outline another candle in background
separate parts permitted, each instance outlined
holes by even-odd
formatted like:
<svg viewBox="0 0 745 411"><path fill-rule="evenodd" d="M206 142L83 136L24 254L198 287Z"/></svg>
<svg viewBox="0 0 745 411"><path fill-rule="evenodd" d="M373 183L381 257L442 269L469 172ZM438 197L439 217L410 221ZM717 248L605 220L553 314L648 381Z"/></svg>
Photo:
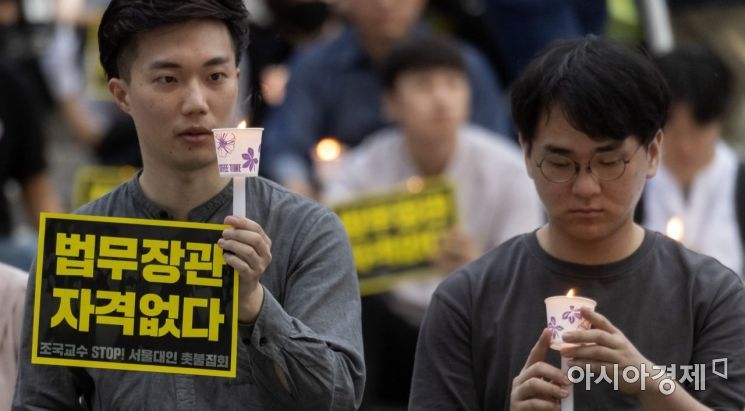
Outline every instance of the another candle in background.
<svg viewBox="0 0 745 411"><path fill-rule="evenodd" d="M679 242L683 242L685 235L685 229L683 221L680 217L676 216L671 217L666 224L666 235L671 238Z"/></svg>
<svg viewBox="0 0 745 411"><path fill-rule="evenodd" d="M344 147L337 139L330 137L323 137L316 145L311 155L313 162L314 172L318 179L319 183L323 186L332 179L339 169L341 158L344 151Z"/></svg>

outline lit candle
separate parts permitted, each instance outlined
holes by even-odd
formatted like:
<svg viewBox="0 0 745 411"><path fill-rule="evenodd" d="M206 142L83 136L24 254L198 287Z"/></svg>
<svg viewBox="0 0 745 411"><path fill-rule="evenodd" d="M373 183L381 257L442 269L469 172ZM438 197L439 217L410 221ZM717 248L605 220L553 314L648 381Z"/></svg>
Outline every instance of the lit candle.
<svg viewBox="0 0 745 411"><path fill-rule="evenodd" d="M674 216L669 219L666 225L666 235L674 240L679 242L683 242L685 231L683 220L679 216Z"/></svg>
<svg viewBox="0 0 745 411"><path fill-rule="evenodd" d="M562 335L566 332L590 328L589 324L582 316L580 309L584 306L594 310L597 304L594 300L587 298L575 296L574 289L570 289L566 296L554 296L545 299L547 318L547 327L552 331L551 346L552 349L559 350L563 347L570 345L563 341ZM561 400L561 411L573 411L574 407L573 390L573 385L568 388L569 395L565 398ZM563 373L568 373L569 368L568 363L568 359L561 357L561 368Z"/></svg>
<svg viewBox="0 0 745 411"><path fill-rule="evenodd" d="M316 145L313 151L312 156L314 163L315 172L318 179L322 186L328 183L338 171L340 164L340 159L344 151L344 147L337 139L330 137L323 137Z"/></svg>
<svg viewBox="0 0 745 411"><path fill-rule="evenodd" d="M218 171L222 177L232 177L233 189L233 214L242 217L246 217L246 177L253 177L258 176L262 134L263 128L246 128L246 122L242 121L237 128L213 129L218 165Z"/></svg>
<svg viewBox="0 0 745 411"><path fill-rule="evenodd" d="M410 193L415 194L419 193L423 191L425 187L425 182L423 178L418 176L412 176L406 180L405 184L406 188Z"/></svg>

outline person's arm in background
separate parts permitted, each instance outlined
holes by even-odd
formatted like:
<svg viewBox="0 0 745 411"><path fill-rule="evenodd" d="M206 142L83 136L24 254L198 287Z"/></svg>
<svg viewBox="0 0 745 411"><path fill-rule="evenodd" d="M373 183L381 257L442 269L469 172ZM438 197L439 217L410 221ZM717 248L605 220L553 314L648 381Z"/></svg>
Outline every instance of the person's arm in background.
<svg viewBox="0 0 745 411"><path fill-rule="evenodd" d="M37 232L39 229L40 212L63 212L62 202L53 186L51 181L46 172L42 172L25 179L22 183L22 194L25 210L30 223Z"/></svg>
<svg viewBox="0 0 745 411"><path fill-rule="evenodd" d="M63 212L62 202L49 177L47 170L45 131L39 114L35 106L35 102L28 97L23 88L23 83L18 83L16 91L15 103L19 108L17 112L21 115L19 123L24 125L23 135L17 139L17 149L11 173L12 177L20 183L24 208L29 222L35 230L39 230L39 213L43 211L52 212Z"/></svg>
<svg viewBox="0 0 745 411"><path fill-rule="evenodd" d="M513 136L512 124L503 89L486 59L475 49L461 42L460 47L466 62L472 92L471 105L471 116L470 121L505 136Z"/></svg>
<svg viewBox="0 0 745 411"><path fill-rule="evenodd" d="M87 147L94 148L100 143L104 133L104 129L96 118L96 113L91 112L86 102L84 80L82 72L84 69L78 60L78 49L81 43L71 16L62 21L58 21L54 29L49 47L40 62L42 70L58 108L59 112L75 138Z"/></svg>

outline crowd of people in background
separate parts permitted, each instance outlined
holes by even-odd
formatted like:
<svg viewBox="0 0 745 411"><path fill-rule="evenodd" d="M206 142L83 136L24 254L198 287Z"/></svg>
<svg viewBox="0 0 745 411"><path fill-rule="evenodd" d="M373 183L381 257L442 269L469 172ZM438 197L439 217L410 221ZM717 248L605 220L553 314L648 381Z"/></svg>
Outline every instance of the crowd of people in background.
<svg viewBox="0 0 745 411"><path fill-rule="evenodd" d="M701 26L718 14L742 15L744 7L734 1L667 1L674 31L683 41L666 51L650 51L645 40L644 2L629 0L588 1L434 0L244 0L250 14L249 43L243 47L236 110L223 116L230 123L246 119L251 127L264 127L260 175L310 200L329 206L388 190L413 177L447 177L454 185L460 224L441 238L432 262L439 275L416 282L403 283L386 293L361 298L362 335L367 375L361 409L406 409L412 386L422 404L453 399L427 395L430 387L446 380L436 378L446 355L425 344L425 362L414 365L420 326L437 342L439 327L460 326L446 301L468 294L476 306L485 302L468 293L472 284L450 282L434 309L452 323L435 325L425 315L437 287L455 271L516 236L533 232L551 219L546 192L538 192L528 168L533 164L524 124L516 124L513 88L533 57L557 41L589 37L590 41L616 37L651 58L672 93L656 175L647 182L635 211L635 220L649 229L666 233L671 219L679 219L686 230L678 240L696 252L712 256L741 276L745 275L745 167L742 162L745 104L745 33L724 20L721 28L702 34ZM0 295L19 296L38 250L33 235L39 228L39 212L69 212L72 184L55 184L56 159L66 154L50 151L50 136L72 140L99 166L142 168L144 153L158 151L140 147L136 125L108 93L107 74L98 65L97 28L108 0L57 1L41 8L36 1L0 0L0 264ZM17 350L22 301L1 298L0 329L0 409L10 403L16 367L4 367ZM320 174L315 145L329 137L339 143L342 155L332 173ZM451 402L455 407L487 403L498 407L507 393L497 398L470 397ZM529 237L526 249L552 264L550 256L537 251L540 238ZM580 130L575 119L558 116L545 122L561 120ZM361 354L351 341L349 350L355 362ZM486 261L478 270L488 270L502 263ZM656 138L653 132L643 143L648 147ZM516 353L503 346L503 358ZM518 373L523 362L509 364ZM627 23L632 22L619 34L620 21ZM550 105L539 109L554 113Z"/></svg>

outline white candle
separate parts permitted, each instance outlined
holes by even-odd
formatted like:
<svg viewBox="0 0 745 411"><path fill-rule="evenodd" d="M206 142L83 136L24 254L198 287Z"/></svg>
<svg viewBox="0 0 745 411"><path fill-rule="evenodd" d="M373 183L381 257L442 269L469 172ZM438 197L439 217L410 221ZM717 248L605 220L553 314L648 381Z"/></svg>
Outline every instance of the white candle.
<svg viewBox="0 0 745 411"><path fill-rule="evenodd" d="M561 399L561 411L574 411L574 386L572 383L567 389L568 393L568 397ZM568 363L569 359L565 357L561 357L561 367L562 373L568 375L569 368Z"/></svg>
<svg viewBox="0 0 745 411"><path fill-rule="evenodd" d="M545 299L547 318L547 327L552 330L551 349L559 350L568 344L563 341L562 335L566 332L589 328L589 326L582 317L580 310L583 307L588 307L593 311L597 304L594 300L582 297L576 297L574 294L574 289L570 289L566 296L554 296ZM561 411L573 411L574 407L573 389L573 385L567 388L569 395L561 400ZM561 369L564 374L568 375L569 366L567 358L561 356Z"/></svg>
<svg viewBox="0 0 745 411"><path fill-rule="evenodd" d="M671 217L666 224L666 235L671 238L679 242L683 242L685 234L685 229L683 221L680 217L676 216Z"/></svg>
<svg viewBox="0 0 745 411"><path fill-rule="evenodd" d="M236 176L232 177L233 191L233 215L241 217L246 217L246 176Z"/></svg>

